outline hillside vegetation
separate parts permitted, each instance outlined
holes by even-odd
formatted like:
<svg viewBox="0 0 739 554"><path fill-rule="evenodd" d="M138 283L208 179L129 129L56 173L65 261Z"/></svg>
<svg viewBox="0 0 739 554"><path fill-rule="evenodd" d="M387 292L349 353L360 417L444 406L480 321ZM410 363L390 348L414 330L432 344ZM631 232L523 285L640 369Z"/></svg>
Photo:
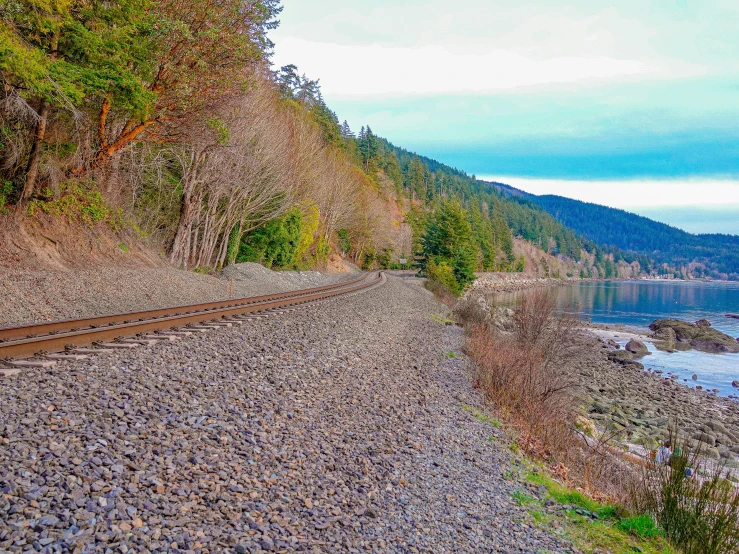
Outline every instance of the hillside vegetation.
<svg viewBox="0 0 739 554"><path fill-rule="evenodd" d="M647 259L653 260L649 272L659 275L671 275L679 277L710 277L716 279L739 279L739 236L715 234L692 234L668 225L622 210L553 195L532 195L507 187L499 187L503 192L520 203L540 206L564 225L590 240L602 245L607 245L617 258L631 259L636 258L644 265Z"/></svg>
<svg viewBox="0 0 739 554"><path fill-rule="evenodd" d="M476 271L534 271L542 275L577 277L633 277L653 270L650 257L599 246L596 240L585 239L535 203L511 196L458 170L395 146L366 127L357 130L340 121L323 100L318 81L301 74L293 64L277 69L270 66L271 43L266 34L276 26L280 8L278 0L223 1L129 0L50 3L37 0L19 0L0 3L0 219L6 238L61 224L97 234L96 243L128 251L126 244L143 242L180 268L214 270L238 261L256 261L272 267L342 266L340 255L363 268L400 267L402 261L433 272L453 289L461 290ZM514 236L532 243L540 252L526 259L514 246ZM56 250L70 248L71 241L53 240Z"/></svg>

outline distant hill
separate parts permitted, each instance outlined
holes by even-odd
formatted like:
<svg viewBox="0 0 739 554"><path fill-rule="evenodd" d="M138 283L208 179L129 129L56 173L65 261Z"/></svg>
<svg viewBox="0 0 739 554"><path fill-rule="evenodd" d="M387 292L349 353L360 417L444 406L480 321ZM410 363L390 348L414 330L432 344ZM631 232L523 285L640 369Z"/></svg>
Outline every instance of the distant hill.
<svg viewBox="0 0 739 554"><path fill-rule="evenodd" d="M554 195L533 195L500 183L490 183L499 191L514 200L533 203L541 207L564 225L597 244L630 252L647 255L659 264L667 264L689 267L691 274L696 277L705 276L727 279L739 279L739 236L716 234L692 234L668 225L622 210Z"/></svg>

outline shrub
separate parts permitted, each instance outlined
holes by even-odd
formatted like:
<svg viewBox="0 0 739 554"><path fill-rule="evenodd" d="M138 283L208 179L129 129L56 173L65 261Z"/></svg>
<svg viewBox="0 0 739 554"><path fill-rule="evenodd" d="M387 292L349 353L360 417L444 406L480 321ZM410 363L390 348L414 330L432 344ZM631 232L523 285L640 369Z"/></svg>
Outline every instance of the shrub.
<svg viewBox="0 0 739 554"><path fill-rule="evenodd" d="M296 256L300 245L302 233L302 214L297 208L283 217L272 220L254 230L243 237L239 249L237 261L242 262L257 262L269 267L283 268L293 266L296 262Z"/></svg>
<svg viewBox="0 0 739 554"><path fill-rule="evenodd" d="M428 279L442 285L452 293L457 296L460 293L462 288L456 278L452 267L449 263L442 261L437 263L432 259L427 262L426 269Z"/></svg>
<svg viewBox="0 0 739 554"><path fill-rule="evenodd" d="M527 446L546 456L566 448L571 444L575 417L572 393L577 381L570 364L575 348L571 337L577 321L569 316L555 314L554 296L548 289L538 289L525 294L513 318L514 328L512 334L505 334L491 326L475 326L470 329L467 349L476 366L476 382L503 413L515 421L523 434L523 440Z"/></svg>
<svg viewBox="0 0 739 554"><path fill-rule="evenodd" d="M10 197L13 192L13 185L11 181L7 181L0 183L0 215L5 215L9 213L8 205Z"/></svg>
<svg viewBox="0 0 739 554"><path fill-rule="evenodd" d="M105 201L102 195L91 181L69 181L58 186L58 192L48 188L44 189L41 193L41 198L34 199L29 203L28 214L31 218L38 211L58 217L62 216L66 217L69 223L76 223L91 228L97 223L106 222L115 232L125 227L121 209L112 209Z"/></svg>
<svg viewBox="0 0 739 554"><path fill-rule="evenodd" d="M658 464L654 458L647 461L641 481L634 491L633 500L638 510L649 513L664 531L666 537L685 554L723 554L739 551L739 492L727 479L729 473L723 465L705 461L699 449L690 449L680 440L675 430L670 433L675 452L670 458L669 464ZM688 478L686 470L690 470L692 475Z"/></svg>

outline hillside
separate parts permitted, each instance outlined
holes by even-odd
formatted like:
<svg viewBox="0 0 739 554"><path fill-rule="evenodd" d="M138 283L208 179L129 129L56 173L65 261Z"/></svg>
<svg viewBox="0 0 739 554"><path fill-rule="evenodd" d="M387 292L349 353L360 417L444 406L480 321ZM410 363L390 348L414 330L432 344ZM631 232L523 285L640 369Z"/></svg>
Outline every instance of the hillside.
<svg viewBox="0 0 739 554"><path fill-rule="evenodd" d="M292 65L272 68L268 31L278 25L279 2L256 0L247 18L232 17L241 10L239 2L223 2L211 11L167 0L119 11L101 2L84 14L63 5L26 20L23 11L3 11L0 104L0 229L5 239L0 246L0 259L16 264L63 267L102 264L169 264L190 270L217 271L234 262L258 262L273 268L345 268L344 259L366 269L398 266L403 258L423 270L441 271L455 287L464 285L476 271L557 271L555 264L569 276L605 278L664 273L735 278L739 264L733 239L725 237L693 237L646 220L633 224L627 214L561 205L479 180L461 170L398 147L374 133L368 124L356 133L324 101L319 84ZM528 241L532 248L514 248L514 239ZM91 44L106 44L106 50L98 52ZM641 236L645 244L630 241Z"/></svg>
<svg viewBox="0 0 739 554"><path fill-rule="evenodd" d="M663 264L684 267L692 277L709 277L717 279L739 279L739 235L691 234L676 228L626 211L552 195L510 196L520 202L525 199L540 206L564 225L596 243L625 251L647 255L657 263L657 273L668 273Z"/></svg>

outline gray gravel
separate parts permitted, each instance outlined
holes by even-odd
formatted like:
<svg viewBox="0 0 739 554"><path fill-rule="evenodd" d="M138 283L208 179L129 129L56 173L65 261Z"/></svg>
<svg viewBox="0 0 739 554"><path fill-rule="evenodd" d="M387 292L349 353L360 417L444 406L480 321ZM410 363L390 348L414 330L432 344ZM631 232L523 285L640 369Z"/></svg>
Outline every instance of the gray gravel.
<svg viewBox="0 0 739 554"><path fill-rule="evenodd" d="M390 277L386 286L348 298L190 337L178 342L101 355L86 362L64 363L51 369L29 371L0 383L0 551L99 552L571 552L566 543L534 526L526 512L510 497L518 485L505 477L516 460L490 437L503 438L500 431L462 408L463 404L479 408L481 400L471 386L466 357L461 355L461 329L435 324L430 315L445 310L415 280Z"/></svg>
<svg viewBox="0 0 739 554"><path fill-rule="evenodd" d="M190 304L229 298L229 280L233 280L233 297L241 297L288 291L334 283L352 277L348 274L324 274L316 272L273 272L257 264L248 263L227 267L222 278L168 268L152 268L134 269L103 267L93 270L57 271L23 270L0 268L0 327L40 321L64 319Z"/></svg>

